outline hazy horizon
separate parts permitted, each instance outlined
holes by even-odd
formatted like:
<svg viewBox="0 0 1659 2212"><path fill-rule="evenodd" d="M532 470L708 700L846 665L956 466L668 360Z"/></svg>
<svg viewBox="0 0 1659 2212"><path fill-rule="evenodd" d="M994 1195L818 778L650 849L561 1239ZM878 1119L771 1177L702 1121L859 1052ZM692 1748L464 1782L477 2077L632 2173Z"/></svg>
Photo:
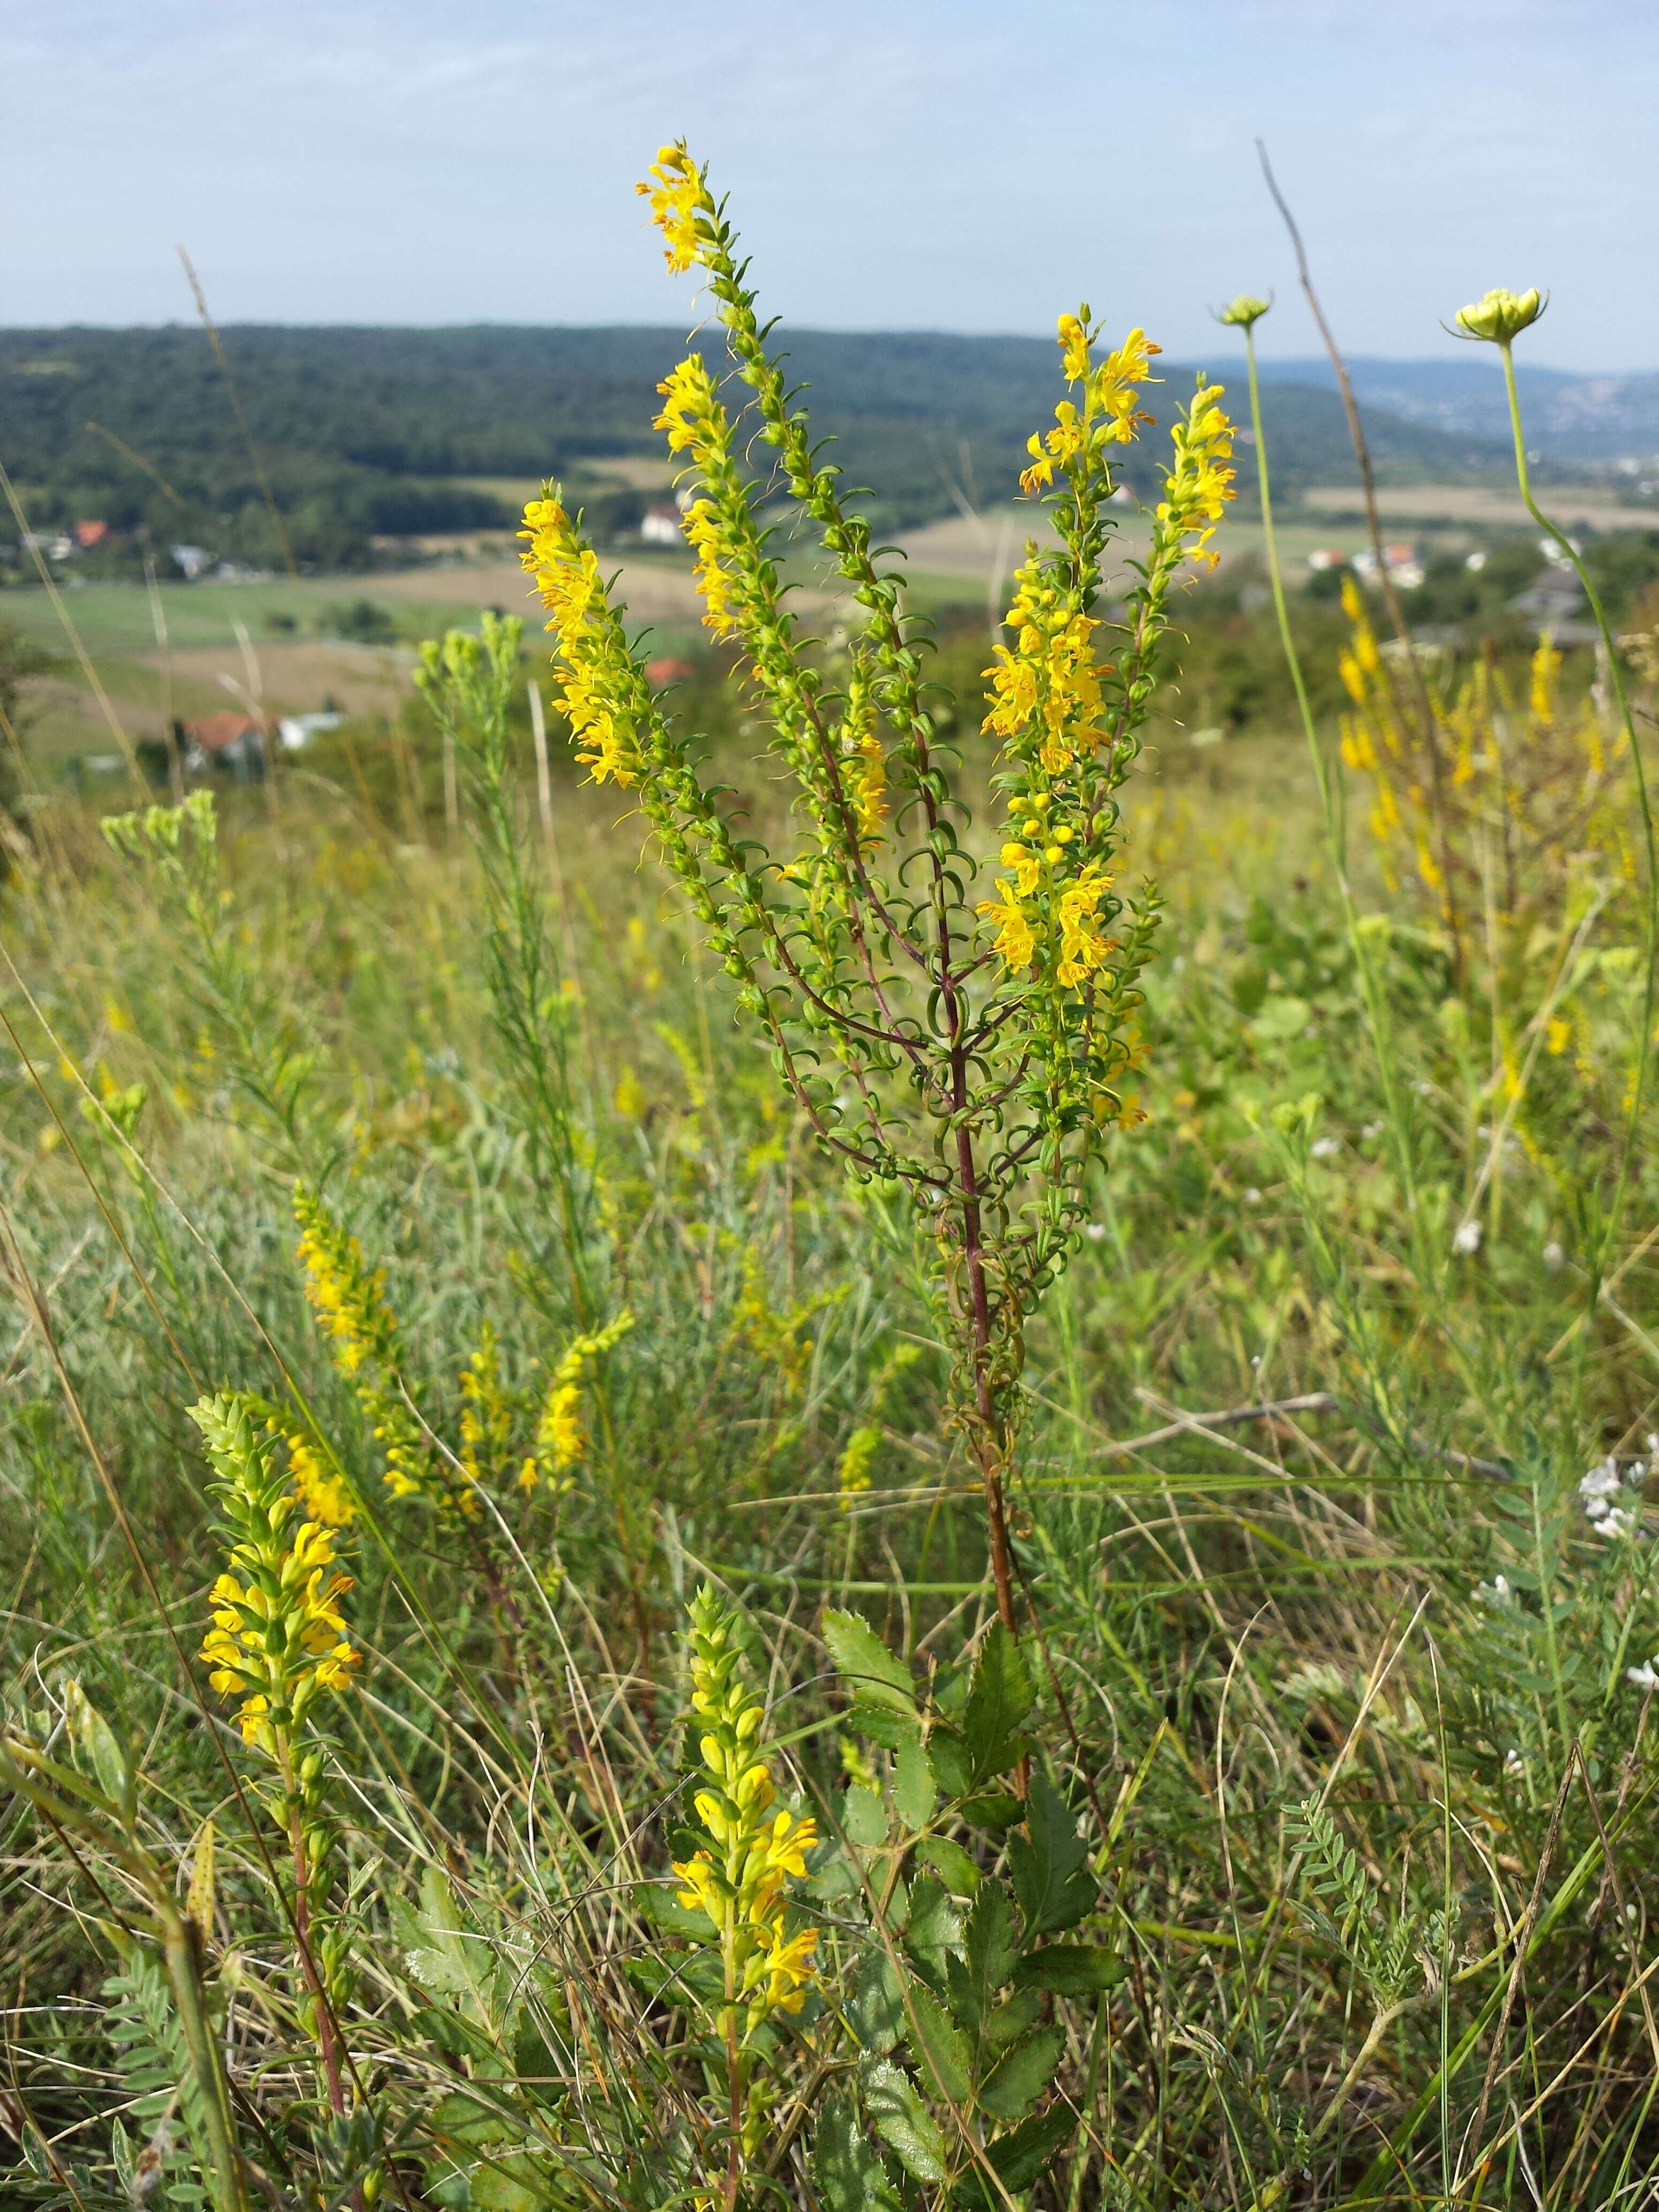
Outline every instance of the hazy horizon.
<svg viewBox="0 0 1659 2212"><path fill-rule="evenodd" d="M1424 361L1450 352L1439 323L1491 284L1554 286L1551 321L1528 350L1572 373L1630 373L1659 362L1659 298L1629 278L1659 244L1659 11L1608 0L1398 0L1387 11L1358 11L1340 0L1176 0L1139 12L1105 0L1047 0L1014 17L988 0L916 0L901 15L869 0L799 15L734 0L715 18L653 0L618 0L602 18L556 1L535 13L485 0L460 13L436 0L152 1L140 23L112 0L62 0L0 29L11 156L0 179L0 322L14 328L157 326L191 317L174 241L187 245L220 320L286 325L667 327L696 319L691 286L669 277L632 187L661 139L684 132L732 201L769 308L798 328L1038 336L1081 294L1114 325L1142 322L1176 359L1215 352L1208 310L1241 289L1279 293L1263 349L1294 360L1317 349L1281 225L1261 185L1253 141L1263 136L1297 210L1340 341L1356 356Z"/></svg>
<svg viewBox="0 0 1659 2212"><path fill-rule="evenodd" d="M243 331L410 331L422 334L474 331L684 332L687 325L665 319L571 321L495 318L428 321L310 318L227 319L214 317L221 334ZM939 325L833 325L792 321L780 325L781 336L867 338L939 338L969 343L1048 343L1049 334L1026 331L964 330ZM193 313L148 321L101 322L83 319L52 324L0 321L0 333L53 335L82 330L103 332L198 331L200 319ZM1465 364L1499 376L1494 355L1473 348L1461 355L1344 351L1351 370L1377 363L1392 367L1457 368ZM1528 357L1517 364L1520 374L1589 378L1628 378L1659 374L1659 362L1618 369L1569 367L1560 362ZM1273 352L1262 343L1257 349L1264 372L1304 368L1322 377L1331 374L1328 356L1322 352ZM1222 345L1237 353L1237 338L1218 328L1215 343L1188 349L1185 354L1165 349L1165 360L1222 359Z"/></svg>

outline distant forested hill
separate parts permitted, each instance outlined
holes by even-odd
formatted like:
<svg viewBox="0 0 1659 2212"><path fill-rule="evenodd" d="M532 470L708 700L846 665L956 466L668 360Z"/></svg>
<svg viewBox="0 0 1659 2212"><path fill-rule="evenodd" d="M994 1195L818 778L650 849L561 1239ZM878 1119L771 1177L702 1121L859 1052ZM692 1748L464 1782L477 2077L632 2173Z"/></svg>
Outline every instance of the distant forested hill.
<svg viewBox="0 0 1659 2212"><path fill-rule="evenodd" d="M372 535L480 528L512 519L496 499L466 479L556 474L610 456L659 453L655 386L687 343L676 330L481 327L432 330L246 325L222 333L241 398L298 557L318 567L362 564ZM0 453L42 527L94 515L123 532L147 528L157 544L186 537L233 556L272 566L276 549L240 433L204 335L193 326L0 331ZM837 436L836 455L854 483L874 487L873 508L884 526L906 526L1008 494L1030 430L1046 422L1059 391L1055 347L1038 338L801 332L787 338L793 373L809 386L815 432ZM1352 465L1336 396L1309 382L1274 382L1268 395L1268 430L1285 488L1350 479ZM1370 407L1366 416L1384 478L1479 477L1503 465L1502 442ZM1170 365L1152 408L1163 415L1191 383L1192 368ZM1143 483L1153 447L1151 440L1129 466Z"/></svg>

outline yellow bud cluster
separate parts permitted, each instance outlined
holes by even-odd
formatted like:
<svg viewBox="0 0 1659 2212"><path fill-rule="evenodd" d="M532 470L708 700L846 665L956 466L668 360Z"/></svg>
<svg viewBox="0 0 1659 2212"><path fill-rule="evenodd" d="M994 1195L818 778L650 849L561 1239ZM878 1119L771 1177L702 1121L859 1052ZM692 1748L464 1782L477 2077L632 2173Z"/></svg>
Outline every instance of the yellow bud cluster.
<svg viewBox="0 0 1659 2212"><path fill-rule="evenodd" d="M735 1617L705 1586L690 1607L691 1698L705 1785L696 1793L693 1808L712 1845L673 1865L684 1906L705 1912L720 1945L732 2002L721 2017L736 2029L740 2006L745 2041L774 2011L798 2012L811 1983L817 1930L789 1930L786 1882L805 1875L805 1855L818 1840L814 1820L775 1808L775 1784L760 1745L765 1708L745 1678L737 1645Z"/></svg>

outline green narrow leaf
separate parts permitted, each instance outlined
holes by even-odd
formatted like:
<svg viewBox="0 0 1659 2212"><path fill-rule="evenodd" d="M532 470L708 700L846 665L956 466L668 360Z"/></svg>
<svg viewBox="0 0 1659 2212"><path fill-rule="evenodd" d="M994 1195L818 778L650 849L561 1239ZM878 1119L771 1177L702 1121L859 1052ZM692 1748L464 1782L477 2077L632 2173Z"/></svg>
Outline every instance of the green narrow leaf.
<svg viewBox="0 0 1659 2212"><path fill-rule="evenodd" d="M205 1939L211 1939L215 1907L216 1885L216 1830L211 1816L203 1820L197 1835L192 1855L192 1867L186 1895L186 1912Z"/></svg>
<svg viewBox="0 0 1659 2212"><path fill-rule="evenodd" d="M946 2141L928 2112L916 2087L890 2057L866 2063L862 2084L866 2110L883 2140L892 2148L908 2173L920 2183L937 2185L944 2181L946 2171Z"/></svg>
<svg viewBox="0 0 1659 2212"><path fill-rule="evenodd" d="M900 2201L878 2155L860 2130L853 2100L833 2097L824 2106L814 2134L811 2158L812 2178L825 2212L900 2212Z"/></svg>
<svg viewBox="0 0 1659 2212"><path fill-rule="evenodd" d="M1054 2075L1065 2045L1064 2030L1053 2025L1030 2036L1006 2051L979 2090L979 2101L985 2111L998 2119L1011 2120L1023 2117Z"/></svg>
<svg viewBox="0 0 1659 2212"><path fill-rule="evenodd" d="M1014 1837L1009 1843L1010 1868L1024 1920L1027 1937L1073 1926L1094 1905L1097 1886L1085 1869L1086 1849L1077 1835L1073 1815L1044 1776L1034 1776L1025 1812L1028 1839Z"/></svg>
<svg viewBox="0 0 1659 2212"><path fill-rule="evenodd" d="M861 1699L913 1714L915 1711L915 1690L909 1668L887 1648L870 1626L858 1614L826 1607L822 1624L823 1638L836 1670Z"/></svg>
<svg viewBox="0 0 1659 2212"><path fill-rule="evenodd" d="M1082 1996L1109 1991L1126 1978L1127 1964L1109 1948L1091 1945L1049 1945L1021 1959L1012 1972L1016 1988L1050 1991L1065 1996Z"/></svg>
<svg viewBox="0 0 1659 2212"><path fill-rule="evenodd" d="M1019 1731L1036 1700L1029 1669L1018 1640L1000 1620L994 1623L981 1648L961 1717L961 1732L971 1760L974 1786L981 1785L1015 1765L1029 1747Z"/></svg>
<svg viewBox="0 0 1659 2212"><path fill-rule="evenodd" d="M897 1749L894 1773L893 1803L899 1818L908 1830L914 1832L923 1828L933 1814L937 1798L937 1788L931 1763L919 1740L903 1741Z"/></svg>

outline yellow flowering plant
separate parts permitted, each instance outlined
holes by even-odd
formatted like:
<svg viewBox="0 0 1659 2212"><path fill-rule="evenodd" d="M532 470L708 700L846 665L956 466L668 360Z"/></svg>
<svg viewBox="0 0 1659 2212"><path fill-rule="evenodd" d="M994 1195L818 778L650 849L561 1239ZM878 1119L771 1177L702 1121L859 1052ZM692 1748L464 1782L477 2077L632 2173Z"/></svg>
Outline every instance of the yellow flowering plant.
<svg viewBox="0 0 1659 2212"><path fill-rule="evenodd" d="M215 1477L212 1486L230 1537L227 1564L211 1589L212 1622L201 1648L211 1687L235 1703L243 1741L269 1761L274 1780L264 1800L291 1858L293 1924L305 1993L301 2017L318 2044L330 2105L337 2114L346 2109L337 2020L351 1986L346 1929L330 1912L339 1849L328 1802L326 1746L314 1718L321 1699L349 1689L361 1662L340 1608L354 1581L338 1563L334 1531L307 1517L276 1460L265 1410L259 1402L228 1393L197 1402L190 1414L202 1433Z"/></svg>
<svg viewBox="0 0 1659 2212"><path fill-rule="evenodd" d="M1137 754L1171 588L1185 568L1214 560L1211 539L1231 490L1231 426L1206 380L1175 418L1162 492L1115 620L1101 604L1120 453L1149 422L1141 404L1157 349L1139 329L1106 352L1087 307L1059 324L1066 395L1030 448L1024 488L1046 506L1052 537L1030 544L992 668L985 733L997 741L989 782L1006 821L994 883L969 839L961 757L927 678L926 623L908 609L902 571L872 547L869 521L848 506L763 326L731 223L683 143L664 148L643 186L674 270L701 270L725 338L726 362L692 353L664 380L659 425L685 473L684 522L708 629L738 653L791 787L799 842L776 856L744 835L703 770L697 738L670 719L580 524L554 485L526 508L523 556L555 635L559 702L592 779L633 789L744 1011L769 1036L779 1073L814 1132L858 1178L908 1194L954 1362L953 1417L981 1471L999 1611L1011 1626L1015 1611L1005 1494L1026 1315L1067 1259L1081 1226L1087 1166L1130 1109L1118 1088L1158 916L1155 892L1121 892L1119 790ZM764 454L860 616L834 673L793 612L753 464Z"/></svg>
<svg viewBox="0 0 1659 2212"><path fill-rule="evenodd" d="M744 2175L760 2147L775 2095L767 2063L773 2042L763 2033L775 2015L799 2014L813 1982L817 1928L795 1924L788 1886L806 1875L806 1855L818 1841L815 1820L778 1806L776 1784L762 1742L765 1706L744 1674L736 1614L706 1584L691 1601L687 1637L690 1677L690 1734L699 1759L691 1799L696 1826L688 1833L686 1856L674 1862L678 1905L712 1947L718 1975L708 2008L719 2063L726 2072L725 2205L737 2203Z"/></svg>

